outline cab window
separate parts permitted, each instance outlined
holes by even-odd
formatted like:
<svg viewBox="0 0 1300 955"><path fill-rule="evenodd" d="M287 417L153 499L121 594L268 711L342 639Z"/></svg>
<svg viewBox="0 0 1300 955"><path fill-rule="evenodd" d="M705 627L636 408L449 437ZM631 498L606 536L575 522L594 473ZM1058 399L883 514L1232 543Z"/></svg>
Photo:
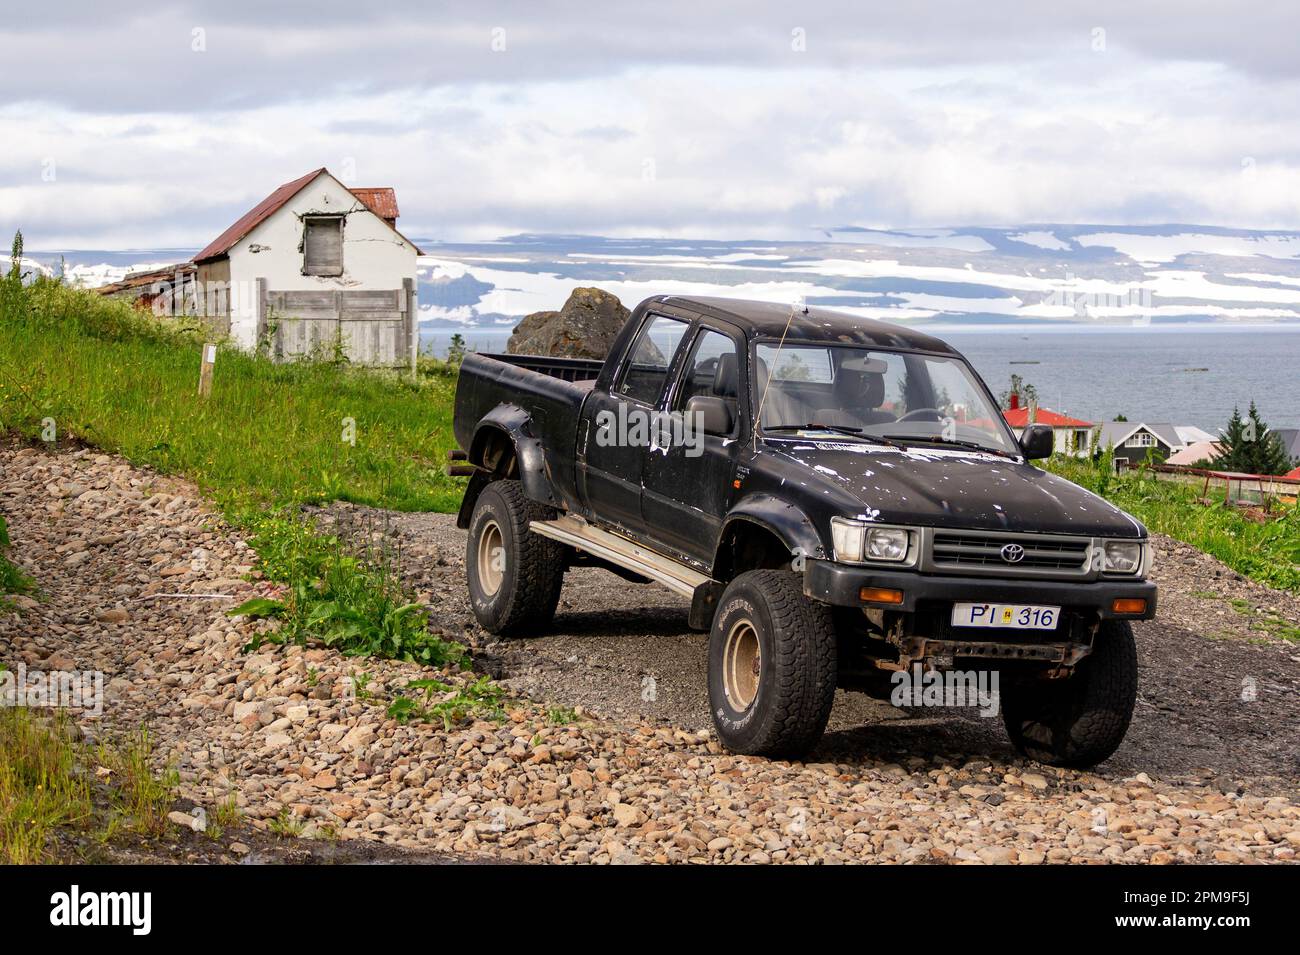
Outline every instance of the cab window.
<svg viewBox="0 0 1300 955"><path fill-rule="evenodd" d="M687 322L662 316L653 316L642 327L632 348L629 361L624 366L621 382L614 391L631 399L651 405L655 404L666 380L670 363L689 327Z"/></svg>
<svg viewBox="0 0 1300 955"><path fill-rule="evenodd" d="M738 349L734 340L721 332L705 328L697 337L686 365L682 386L674 404L674 411L683 411L690 398L700 396L722 398L730 404L733 422L738 418L739 379Z"/></svg>

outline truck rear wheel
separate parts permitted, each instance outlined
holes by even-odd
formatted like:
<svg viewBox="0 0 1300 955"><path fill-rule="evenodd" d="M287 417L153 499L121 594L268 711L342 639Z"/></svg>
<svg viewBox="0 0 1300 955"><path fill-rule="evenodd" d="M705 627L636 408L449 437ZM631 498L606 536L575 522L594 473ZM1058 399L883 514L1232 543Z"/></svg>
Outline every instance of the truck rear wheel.
<svg viewBox="0 0 1300 955"><path fill-rule="evenodd" d="M785 570L757 570L741 574L733 580L723 593L710 635L708 675L709 696L714 725L722 744L733 753L793 758L806 754L821 739L833 702L837 676L836 643L830 608L803 595L800 577Z"/></svg>
<svg viewBox="0 0 1300 955"><path fill-rule="evenodd" d="M489 632L504 636L517 636L540 631L551 623L557 606L566 564L565 546L527 530L530 521L554 519L555 511L526 497L518 480L499 480L486 485L476 502L469 526L466 556L466 573L471 605L477 621Z"/></svg>
<svg viewBox="0 0 1300 955"><path fill-rule="evenodd" d="M1074 674L1066 680L1046 680L1012 685L1001 690L1003 718L1013 745L1026 756L1049 765L1077 768L1091 767L1111 756L1122 742L1132 716L1137 694L1137 653L1131 627L1127 621L1104 621L1098 629L1092 652L1076 666Z"/></svg>

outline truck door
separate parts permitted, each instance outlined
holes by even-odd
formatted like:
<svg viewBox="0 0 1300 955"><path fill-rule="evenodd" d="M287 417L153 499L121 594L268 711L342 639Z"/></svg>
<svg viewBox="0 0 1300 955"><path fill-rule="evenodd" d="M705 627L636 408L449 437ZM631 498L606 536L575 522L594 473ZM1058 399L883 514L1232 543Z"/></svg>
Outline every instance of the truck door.
<svg viewBox="0 0 1300 955"><path fill-rule="evenodd" d="M595 519L628 528L641 536L641 483L643 462L648 453L652 424L674 360L690 326L686 321L652 313L646 317L608 393L594 391L585 403L578 439L578 471L584 483L586 505Z"/></svg>
<svg viewBox="0 0 1300 955"><path fill-rule="evenodd" d="M680 372L678 384L667 398L671 416L665 416L658 446L646 456L643 473L642 514L650 536L679 553L710 562L732 494L741 422L740 403L744 394L741 339L718 328L701 325ZM705 435L683 417L687 402L694 396L721 397L731 406L732 429L730 435Z"/></svg>

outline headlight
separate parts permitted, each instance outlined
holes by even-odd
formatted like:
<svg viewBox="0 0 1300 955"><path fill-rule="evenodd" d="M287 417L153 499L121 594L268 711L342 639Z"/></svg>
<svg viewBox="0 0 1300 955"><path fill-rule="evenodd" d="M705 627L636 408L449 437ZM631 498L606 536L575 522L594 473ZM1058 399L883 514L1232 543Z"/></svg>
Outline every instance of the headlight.
<svg viewBox="0 0 1300 955"><path fill-rule="evenodd" d="M1138 572L1142 565L1144 544L1140 541L1106 541L1103 546L1102 573L1121 574L1133 574Z"/></svg>
<svg viewBox="0 0 1300 955"><path fill-rule="evenodd" d="M844 518L835 517L830 520L836 561L858 563L866 561L901 562L908 560L910 548L910 533L906 528L874 527Z"/></svg>
<svg viewBox="0 0 1300 955"><path fill-rule="evenodd" d="M907 530L896 528L872 528L867 531L866 544L866 553L869 560L900 561L907 559L909 536Z"/></svg>

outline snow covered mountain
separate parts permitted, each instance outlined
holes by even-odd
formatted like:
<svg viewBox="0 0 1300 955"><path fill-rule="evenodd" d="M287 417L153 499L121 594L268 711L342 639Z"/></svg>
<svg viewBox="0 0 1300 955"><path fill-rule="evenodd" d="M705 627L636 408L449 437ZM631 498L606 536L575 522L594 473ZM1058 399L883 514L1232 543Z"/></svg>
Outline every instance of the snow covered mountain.
<svg viewBox="0 0 1300 955"><path fill-rule="evenodd" d="M631 304L652 293L711 294L829 305L865 316L903 322L983 325L1040 322L1078 322L1128 324L1203 322L1300 322L1300 233L1173 225L1164 226L1028 225L931 230L880 230L849 226L820 230L815 241L709 241L522 234L484 243L446 243L421 239L419 298L426 329L511 325L528 312L559 307L575 285L599 285ZM123 252L28 252L29 257L55 270L62 254L69 279L94 286L119 279L126 273L189 258L190 249Z"/></svg>

